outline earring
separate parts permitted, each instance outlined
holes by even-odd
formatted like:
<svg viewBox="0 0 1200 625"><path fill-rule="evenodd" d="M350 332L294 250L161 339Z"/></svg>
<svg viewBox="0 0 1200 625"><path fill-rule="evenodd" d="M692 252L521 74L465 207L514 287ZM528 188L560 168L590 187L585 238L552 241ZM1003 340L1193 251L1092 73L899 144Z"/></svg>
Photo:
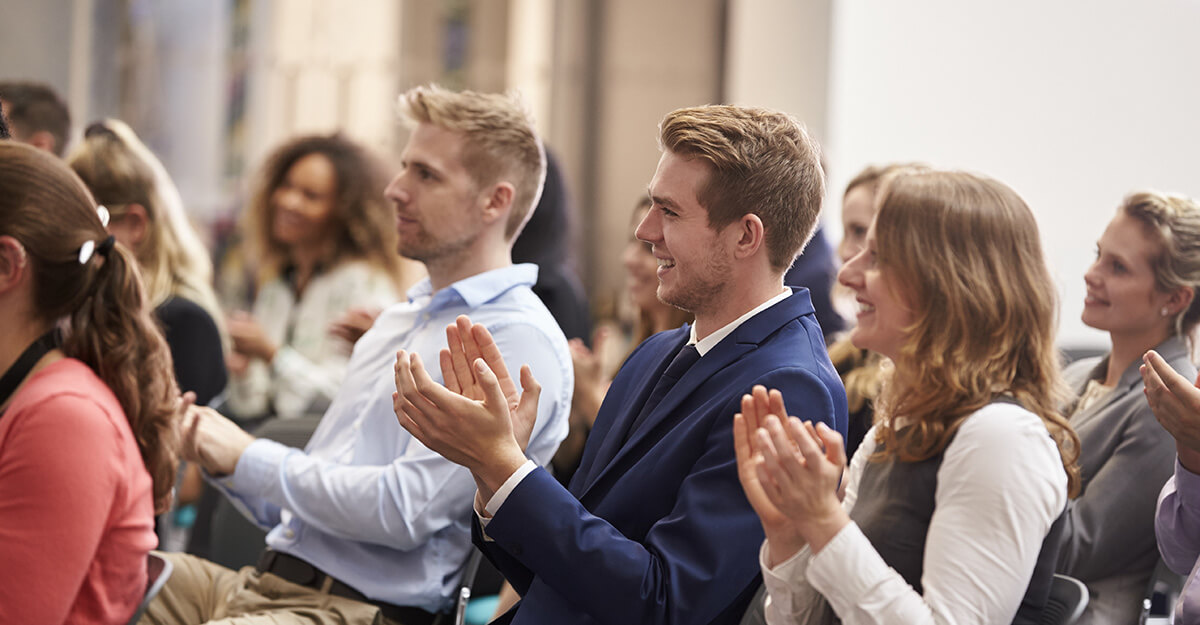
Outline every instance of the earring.
<svg viewBox="0 0 1200 625"><path fill-rule="evenodd" d="M1168 308L1164 306L1161 310L1160 312L1161 316L1165 317L1169 316L1169 312Z"/></svg>

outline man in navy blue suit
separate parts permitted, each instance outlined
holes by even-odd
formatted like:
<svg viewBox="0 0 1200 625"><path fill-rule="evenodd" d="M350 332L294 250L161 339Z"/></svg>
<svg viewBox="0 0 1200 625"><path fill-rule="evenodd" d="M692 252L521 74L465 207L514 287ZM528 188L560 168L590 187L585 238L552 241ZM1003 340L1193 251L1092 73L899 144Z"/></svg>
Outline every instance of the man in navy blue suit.
<svg viewBox="0 0 1200 625"><path fill-rule="evenodd" d="M522 450L530 430L538 385L523 367L520 393L492 345L487 330L462 318L448 332L450 348L440 355L445 387L432 381L417 357L401 351L397 357L395 407L400 423L427 446L471 470L477 485L474 540L523 597L498 623L737 624L758 584L758 550L764 534L738 482L731 423L743 395L757 385L780 389L799 417L845 432L847 423L845 394L829 359L807 290L784 288L783 275L815 228L824 188L817 147L793 117L773 111L731 106L706 106L672 111L660 125L662 156L648 190L654 205L638 228L636 237L650 244L658 261L659 299L695 314L695 324L652 336L633 352L610 385L569 491L527 459Z"/></svg>

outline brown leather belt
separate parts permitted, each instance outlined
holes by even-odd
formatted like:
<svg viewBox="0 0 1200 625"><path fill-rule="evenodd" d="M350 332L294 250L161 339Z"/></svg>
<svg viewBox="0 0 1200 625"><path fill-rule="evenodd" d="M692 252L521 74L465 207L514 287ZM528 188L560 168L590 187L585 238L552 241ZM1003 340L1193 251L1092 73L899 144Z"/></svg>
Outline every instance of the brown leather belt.
<svg viewBox="0 0 1200 625"><path fill-rule="evenodd" d="M259 573L270 573L295 584L321 590L329 579L328 594L334 595L377 606L385 618L407 625L431 625L437 616L420 608L409 606L401 606L370 599L352 587L329 575L302 559L289 554L268 548L263 551L256 566Z"/></svg>

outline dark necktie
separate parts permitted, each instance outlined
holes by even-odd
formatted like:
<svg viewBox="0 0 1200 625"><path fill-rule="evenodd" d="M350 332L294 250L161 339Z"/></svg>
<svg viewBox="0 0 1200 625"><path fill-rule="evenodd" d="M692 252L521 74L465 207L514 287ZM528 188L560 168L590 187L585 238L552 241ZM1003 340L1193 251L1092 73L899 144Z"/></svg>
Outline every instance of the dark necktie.
<svg viewBox="0 0 1200 625"><path fill-rule="evenodd" d="M675 356L663 373L652 390L639 414L631 426L627 434L626 439L636 431L680 378L700 359L700 355L695 345L689 345L684 346Z"/></svg>

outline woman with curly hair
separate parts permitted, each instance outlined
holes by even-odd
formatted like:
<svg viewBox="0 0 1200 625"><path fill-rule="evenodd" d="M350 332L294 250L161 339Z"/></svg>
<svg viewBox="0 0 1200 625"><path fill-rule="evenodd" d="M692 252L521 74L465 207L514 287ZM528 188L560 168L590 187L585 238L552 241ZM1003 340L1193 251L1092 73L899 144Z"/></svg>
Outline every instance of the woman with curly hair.
<svg viewBox="0 0 1200 625"><path fill-rule="evenodd" d="M767 534L760 556L767 593L766 619L770 623L1036 623L1050 590L1060 522L1069 494L1078 489L1077 438L1057 408L1064 394L1055 345L1056 296L1032 213L1017 193L995 180L963 172L905 171L884 179L865 248L840 270L839 281L854 291L859 311L851 339L857 347L877 352L893 361L876 405L877 419L842 477L846 459L840 434L787 415L780 394L758 387L745 398L734 427L741 482Z"/></svg>
<svg viewBox="0 0 1200 625"><path fill-rule="evenodd" d="M0 366L6 370L0 380L0 563L0 623L126 623L147 589L147 553L155 546L154 513L168 506L177 466L176 412L178 399L169 352L150 312L132 254L106 233L101 213L83 183L54 156L23 144L0 141L0 328Z"/></svg>
<svg viewBox="0 0 1200 625"><path fill-rule="evenodd" d="M322 411L339 387L350 350L342 339L329 333L331 324L352 308L381 308L393 302L403 286L394 217L382 194L388 178L378 162L362 147L339 135L299 137L281 146L269 156L245 216L249 261L257 270L258 289L251 314L236 313L227 320L233 351L228 362L232 377L227 408L243 419L271 416L290 418Z"/></svg>

